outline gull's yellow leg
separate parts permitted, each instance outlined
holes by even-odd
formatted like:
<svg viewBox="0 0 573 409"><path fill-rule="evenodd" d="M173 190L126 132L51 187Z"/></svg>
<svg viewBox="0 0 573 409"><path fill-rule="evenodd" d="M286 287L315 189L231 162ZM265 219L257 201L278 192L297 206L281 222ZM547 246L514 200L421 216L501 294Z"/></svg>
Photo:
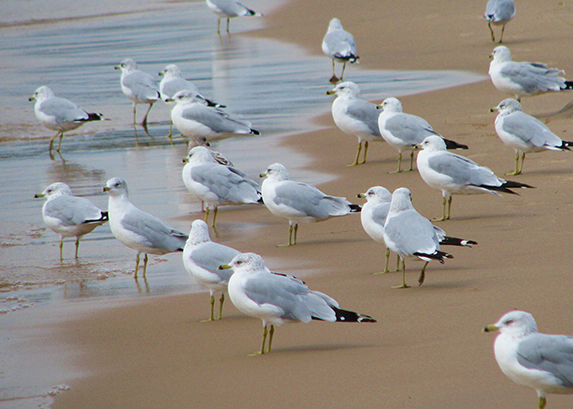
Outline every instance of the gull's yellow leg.
<svg viewBox="0 0 573 409"><path fill-rule="evenodd" d="M271 327L269 333L269 339L267 353L270 353L271 351L272 344L274 332L274 325L271 324Z"/></svg>
<svg viewBox="0 0 573 409"><path fill-rule="evenodd" d="M359 164L359 156L362 148L362 144L360 141L358 144L356 157L354 162L352 164L346 165L349 166L355 166Z"/></svg>
<svg viewBox="0 0 573 409"><path fill-rule="evenodd" d="M402 284L399 286L395 286L391 288L399 289L402 289L409 288L405 281L405 262L402 258L401 262L402 268Z"/></svg>
<svg viewBox="0 0 573 409"><path fill-rule="evenodd" d="M59 244L60 250L60 261L63 261L63 236L61 236L60 245Z"/></svg>
<svg viewBox="0 0 573 409"><path fill-rule="evenodd" d="M224 292L221 296L219 301L220 303L219 313L217 319L218 320L222 319L223 304L224 304L225 297Z"/></svg>
<svg viewBox="0 0 573 409"><path fill-rule="evenodd" d="M425 279L425 270L429 262L426 262L423 267L420 274L418 281L420 286L422 285Z"/></svg>
<svg viewBox="0 0 573 409"><path fill-rule="evenodd" d="M409 171L413 171L414 154L414 153L413 149L410 154L410 166Z"/></svg>
<svg viewBox="0 0 573 409"><path fill-rule="evenodd" d="M79 237L77 237L76 242L76 247L75 256L76 260L78 258L79 248L79 244L80 240Z"/></svg>
<svg viewBox="0 0 573 409"><path fill-rule="evenodd" d="M546 405L546 398L544 396L540 396L539 398L538 405L538 409L544 409Z"/></svg>
<svg viewBox="0 0 573 409"><path fill-rule="evenodd" d="M140 253L137 253L136 259L136 263L134 277L136 280L138 277L138 270L140 259Z"/></svg>
<svg viewBox="0 0 573 409"><path fill-rule="evenodd" d="M218 211L218 207L215 207L214 214L213 218L212 227L215 228L216 219Z"/></svg>
<svg viewBox="0 0 573 409"><path fill-rule="evenodd" d="M369 143L370 142L366 141L364 143L364 151L363 160L358 164L362 164L366 163L366 158L369 145Z"/></svg>
<svg viewBox="0 0 573 409"><path fill-rule="evenodd" d="M148 260L148 255L149 254L145 253L144 258L143 276L144 277L146 277L146 271Z"/></svg>
<svg viewBox="0 0 573 409"><path fill-rule="evenodd" d="M402 156L402 152L400 152L398 158L398 169L395 171L388 172L391 173L400 173L402 172L401 168Z"/></svg>

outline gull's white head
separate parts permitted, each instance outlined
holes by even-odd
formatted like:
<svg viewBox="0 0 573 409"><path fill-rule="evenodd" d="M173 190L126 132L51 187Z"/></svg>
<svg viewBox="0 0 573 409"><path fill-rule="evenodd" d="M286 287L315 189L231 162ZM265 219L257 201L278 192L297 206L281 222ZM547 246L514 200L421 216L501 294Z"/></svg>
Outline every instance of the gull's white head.
<svg viewBox="0 0 573 409"><path fill-rule="evenodd" d="M164 70L158 73L159 76L164 76L166 80L167 79L176 78L180 78L182 77L182 73L178 66L174 64L170 65L166 66Z"/></svg>
<svg viewBox="0 0 573 409"><path fill-rule="evenodd" d="M127 184L123 178L115 177L110 179L106 182L106 186L102 190L109 193L110 197L127 196L128 194L128 189Z"/></svg>
<svg viewBox="0 0 573 409"><path fill-rule="evenodd" d="M392 199L392 194L385 188L381 186L376 186L369 188L367 192L359 195L361 197L365 197L368 203L375 204L381 204L390 203Z"/></svg>
<svg viewBox="0 0 573 409"><path fill-rule="evenodd" d="M529 334L537 332L537 326L535 320L531 314L524 311L515 310L505 314L494 324L486 326L483 330L485 332L493 332L498 331L502 334L509 335L513 337L522 337Z"/></svg>
<svg viewBox="0 0 573 409"><path fill-rule="evenodd" d="M37 88L34 93L32 97L28 98L30 102L34 101L41 102L49 98L51 98L55 96L54 91L53 93L52 89L47 86L42 86L38 88Z"/></svg>
<svg viewBox="0 0 573 409"><path fill-rule="evenodd" d="M208 162L215 163L212 152L207 148L203 146L194 146L189 152L187 157L183 159L183 163L203 163Z"/></svg>
<svg viewBox="0 0 573 409"><path fill-rule="evenodd" d="M502 115L506 115L510 114L514 112L522 111L522 107L520 103L516 100L511 98L508 98L504 100L500 102L500 103L497 107L493 108L492 107L492 111L499 111L501 116Z"/></svg>
<svg viewBox="0 0 573 409"><path fill-rule="evenodd" d="M197 219L192 222L192 224L188 240L187 239L187 244L192 245L196 245L207 242L211 242L208 225L203 220Z"/></svg>
<svg viewBox="0 0 573 409"><path fill-rule="evenodd" d="M505 46L497 46L493 51L491 55L492 59L493 57L493 62L499 63L508 62L512 61L511 57L511 53L509 49Z"/></svg>
<svg viewBox="0 0 573 409"><path fill-rule="evenodd" d="M288 180L290 179L290 175L286 167L279 163L274 163L268 167L266 171L260 174L260 177L266 177L271 180L279 181Z"/></svg>
<svg viewBox="0 0 573 409"><path fill-rule="evenodd" d="M247 273L262 270L266 270L263 258L259 255L254 253L242 253L235 256L227 266L233 269L235 274Z"/></svg>
<svg viewBox="0 0 573 409"><path fill-rule="evenodd" d="M122 73L128 73L137 70L137 64L133 59L129 58L128 58L126 59L125 59L118 65L114 68L117 70L119 69L122 70Z"/></svg>
<svg viewBox="0 0 573 409"><path fill-rule="evenodd" d="M37 198L45 197L48 201L63 195L67 195L71 196L72 192L68 185L64 183L58 182L50 185L41 193L36 194L34 197Z"/></svg>
<svg viewBox="0 0 573 409"><path fill-rule="evenodd" d="M333 18L329 23L328 32L331 32L335 30L343 30L343 27L339 19L337 18Z"/></svg>
<svg viewBox="0 0 573 409"><path fill-rule="evenodd" d="M345 96L346 97L360 97L360 89L358 85L350 81L346 81L339 84L333 89L328 91L327 94L335 94L339 97Z"/></svg>
<svg viewBox="0 0 573 409"><path fill-rule="evenodd" d="M447 150L445 141L440 136L432 135L425 138L418 146L420 148L426 151L431 152L439 151L443 151Z"/></svg>
<svg viewBox="0 0 573 409"><path fill-rule="evenodd" d="M411 193L409 189L403 187L397 189L393 192L391 201L390 212L398 212L414 208L411 201Z"/></svg>
<svg viewBox="0 0 573 409"><path fill-rule="evenodd" d="M381 110L383 111L381 112L389 112L400 113L403 111L401 102L396 98L392 97L389 97L384 100L381 104L376 107Z"/></svg>

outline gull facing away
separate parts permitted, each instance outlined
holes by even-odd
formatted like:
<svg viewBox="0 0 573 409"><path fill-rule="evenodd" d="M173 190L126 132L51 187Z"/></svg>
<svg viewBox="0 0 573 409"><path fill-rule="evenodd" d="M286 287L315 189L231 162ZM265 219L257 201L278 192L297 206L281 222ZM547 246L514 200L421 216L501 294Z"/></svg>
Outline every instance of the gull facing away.
<svg viewBox="0 0 573 409"><path fill-rule="evenodd" d="M215 227L216 219L219 206L228 205L256 204L261 202L261 189L258 183L251 179L242 171L232 166L221 164L211 150L202 146L198 146L191 149L183 162L186 163L182 171L182 178L186 188L200 198L205 204L205 221L207 221L211 207L214 211L212 226Z"/></svg>
<svg viewBox="0 0 573 409"><path fill-rule="evenodd" d="M271 351L274 329L274 325L279 326L287 323L300 322L309 323L312 319L333 322L377 322L372 317L341 309L335 300L323 293L310 290L303 281L287 275L271 272L265 265L261 256L253 253L243 253L236 256L230 263L221 265L221 269L233 269L234 273L229 280L228 291L232 302L240 311L249 316L261 319L263 323L263 332L261 349L257 354L265 354ZM268 347L265 352L265 346L267 335L269 336Z"/></svg>
<svg viewBox="0 0 573 409"><path fill-rule="evenodd" d="M439 221L450 219L452 195L457 194L465 195L489 193L500 196L499 192L515 194L510 188L534 188L532 186L518 182L504 180L498 177L488 168L481 166L469 159L446 151L446 146L442 139L436 136L429 136L419 145L422 150L418 155L417 160L418 170L422 178L429 186L442 191L443 201L442 216Z"/></svg>
<svg viewBox="0 0 573 409"><path fill-rule="evenodd" d="M503 36L506 24L515 17L516 13L515 5L513 0L489 0L486 6L484 17L488 22L488 25L491 35L492 42L495 42L495 35L491 25L499 26L500 24L502 27L499 43L503 43Z"/></svg>
<svg viewBox="0 0 573 409"><path fill-rule="evenodd" d="M56 152L60 151L62 140L65 132L79 128L86 122L98 120L102 120L102 114L87 112L74 103L64 98L56 97L52 89L46 86L41 86L35 90L34 95L28 99L31 102L35 101L34 109L36 118L47 128L58 132L50 139L49 146L50 157L52 155L53 143L55 138L59 136L59 143Z"/></svg>
<svg viewBox="0 0 573 409"><path fill-rule="evenodd" d="M345 198L326 195L315 187L307 184L290 180L290 175L285 166L279 163L274 163L267 168L266 172L262 173L259 177L266 177L261 186L263 202L272 214L289 220L289 240L286 246L296 245L297 239L298 223L314 223L326 220L336 216L341 216L360 211L360 206L349 202Z"/></svg>
<svg viewBox="0 0 573 409"><path fill-rule="evenodd" d="M172 99L178 91L184 90L188 90L195 94L198 99L202 99L205 105L225 108L225 106L216 103L204 97L193 83L183 78L182 72L176 64L171 64L165 67L166 68L157 74L162 77L162 78L159 84L159 90L161 97L161 99L169 105L174 105L174 102L167 102ZM171 140L173 122L170 117L170 127L168 136Z"/></svg>
<svg viewBox="0 0 573 409"><path fill-rule="evenodd" d="M343 76L347 62L353 63L357 61L359 58L354 37L349 32L345 31L339 19L333 18L329 23L328 30L322 42L322 49L325 54L332 59L332 64L333 74L330 80L331 83L336 83L339 81L343 81ZM335 63L343 63L343 68L340 78L337 77L335 73Z"/></svg>
<svg viewBox="0 0 573 409"><path fill-rule="evenodd" d="M495 120L495 128L498 135L505 145L515 150L515 168L514 172L505 175L516 175L521 174L526 153L541 152L546 150L561 151L565 150L570 151L569 146L573 146L573 142L564 141L552 132L547 126L537 119L523 112L521 105L517 100L509 98L504 100L496 107L490 110L491 112L500 111ZM521 153L521 166L519 166L519 159Z"/></svg>
<svg viewBox="0 0 573 409"><path fill-rule="evenodd" d="M500 368L504 374L516 383L536 390L538 397L538 409L544 409L546 405L546 394L573 394L573 337L569 336L539 333L535 320L530 313L516 310L506 313L495 324L487 325L482 332L494 332L499 331L494 343L494 349L495 357Z"/></svg>
<svg viewBox="0 0 573 409"><path fill-rule="evenodd" d="M219 312L217 320L222 318L223 305L229 279L233 272L229 270L217 269L222 264L230 263L233 258L241 252L230 247L210 241L209 228L205 222L201 220L194 220L182 256L185 268L190 275L201 285L209 289L210 295L210 313L209 322L214 320L214 314L215 296L221 293L220 300Z"/></svg>
<svg viewBox="0 0 573 409"><path fill-rule="evenodd" d="M510 50L504 46L498 46L493 51L489 71L489 75L493 84L499 91L512 96L518 101L524 96L533 96L551 91L556 92L573 88L573 81L569 81L558 75L566 73L560 69L548 68L544 63L518 62L512 61Z"/></svg>
<svg viewBox="0 0 573 409"><path fill-rule="evenodd" d="M335 123L341 131L350 136L354 136L358 138L358 144L356 157L354 162L348 166L353 166L365 163L369 144L369 142L378 141L384 141L380 133L378 122L378 118L380 111L376 109L376 105L360 99L360 88L355 83L347 81L339 84L333 89L326 92L327 95L337 94L332 104L332 115ZM364 152L362 161L359 161L362 145L364 145Z"/></svg>
<svg viewBox="0 0 573 409"><path fill-rule="evenodd" d="M240 3L234 0L206 0L206 3L210 10L218 16L218 21L217 34L220 34L220 25L221 19L226 18L227 20L227 33L229 33L230 18L240 17L245 16L250 16L259 17L264 16L260 13L258 13L246 7Z"/></svg>
<svg viewBox="0 0 573 409"><path fill-rule="evenodd" d="M206 106L196 94L189 90L183 90L176 93L173 99L168 100L169 103L173 101L177 104L172 108L171 115L172 122L179 131L186 136L191 137L219 138L228 136L232 134L249 134L260 135L260 132L251 128L251 123L240 119L216 107Z"/></svg>
<svg viewBox="0 0 573 409"><path fill-rule="evenodd" d="M160 97L159 89L155 77L138 69L137 63L133 59L127 58L122 61L119 65L114 68L121 71L121 75L120 82L122 91L133 103L133 124L136 124L136 109L138 104L148 104L149 107L141 123L146 128L148 115L153 105Z"/></svg>
<svg viewBox="0 0 573 409"><path fill-rule="evenodd" d="M389 173L398 173L402 172L401 166L402 158L402 152L410 150L410 166L409 171L413 171L414 150L418 144L422 142L428 135L436 135L445 141L447 149L468 149L467 145L459 144L455 141L447 140L437 133L433 129L427 121L420 117L414 115L403 113L402 105L400 101L393 97L385 99L377 108L382 111L378 118L379 129L382 136L387 142L398 150L399 154L397 171Z"/></svg>
<svg viewBox="0 0 573 409"><path fill-rule="evenodd" d="M101 225L108 221L108 212L103 211L98 208L89 200L85 198L73 196L72 192L68 185L61 183L54 183L50 185L41 193L36 194L33 198L41 198L45 197L46 201L42 208L42 216L44 221L49 228L60 235L60 260L63 260L63 243L64 237L76 237L76 243L75 258L78 259L79 243L81 238L85 235L93 231L96 227Z"/></svg>
<svg viewBox="0 0 573 409"><path fill-rule="evenodd" d="M137 251L136 263L134 276L137 280L140 257L140 253L145 253L143 270L143 274L145 278L148 259L148 254L160 255L183 250L188 236L168 225L158 218L137 208L129 201L127 183L121 178L116 177L108 180L103 190L109 194L108 206L110 229L115 238L130 248Z"/></svg>

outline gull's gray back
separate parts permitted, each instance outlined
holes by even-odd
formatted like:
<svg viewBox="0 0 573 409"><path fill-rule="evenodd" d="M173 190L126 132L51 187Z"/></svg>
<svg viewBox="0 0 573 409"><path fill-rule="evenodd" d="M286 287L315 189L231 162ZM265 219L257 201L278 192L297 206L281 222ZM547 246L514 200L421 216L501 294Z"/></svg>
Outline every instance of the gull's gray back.
<svg viewBox="0 0 573 409"><path fill-rule="evenodd" d="M145 245L152 248L165 249L172 252L182 250L188 237L187 235L171 227L158 218L136 208L131 210L125 215L121 221L122 226L126 229L131 231L145 238Z"/></svg>

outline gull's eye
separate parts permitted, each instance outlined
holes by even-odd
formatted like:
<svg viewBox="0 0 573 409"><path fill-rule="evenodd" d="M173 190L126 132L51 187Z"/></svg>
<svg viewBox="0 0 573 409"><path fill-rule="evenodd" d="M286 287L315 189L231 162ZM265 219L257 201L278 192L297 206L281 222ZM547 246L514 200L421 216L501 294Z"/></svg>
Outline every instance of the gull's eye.
<svg viewBox="0 0 573 409"><path fill-rule="evenodd" d="M505 322L506 325L510 325L515 321L513 320L508 320L506 321Z"/></svg>

